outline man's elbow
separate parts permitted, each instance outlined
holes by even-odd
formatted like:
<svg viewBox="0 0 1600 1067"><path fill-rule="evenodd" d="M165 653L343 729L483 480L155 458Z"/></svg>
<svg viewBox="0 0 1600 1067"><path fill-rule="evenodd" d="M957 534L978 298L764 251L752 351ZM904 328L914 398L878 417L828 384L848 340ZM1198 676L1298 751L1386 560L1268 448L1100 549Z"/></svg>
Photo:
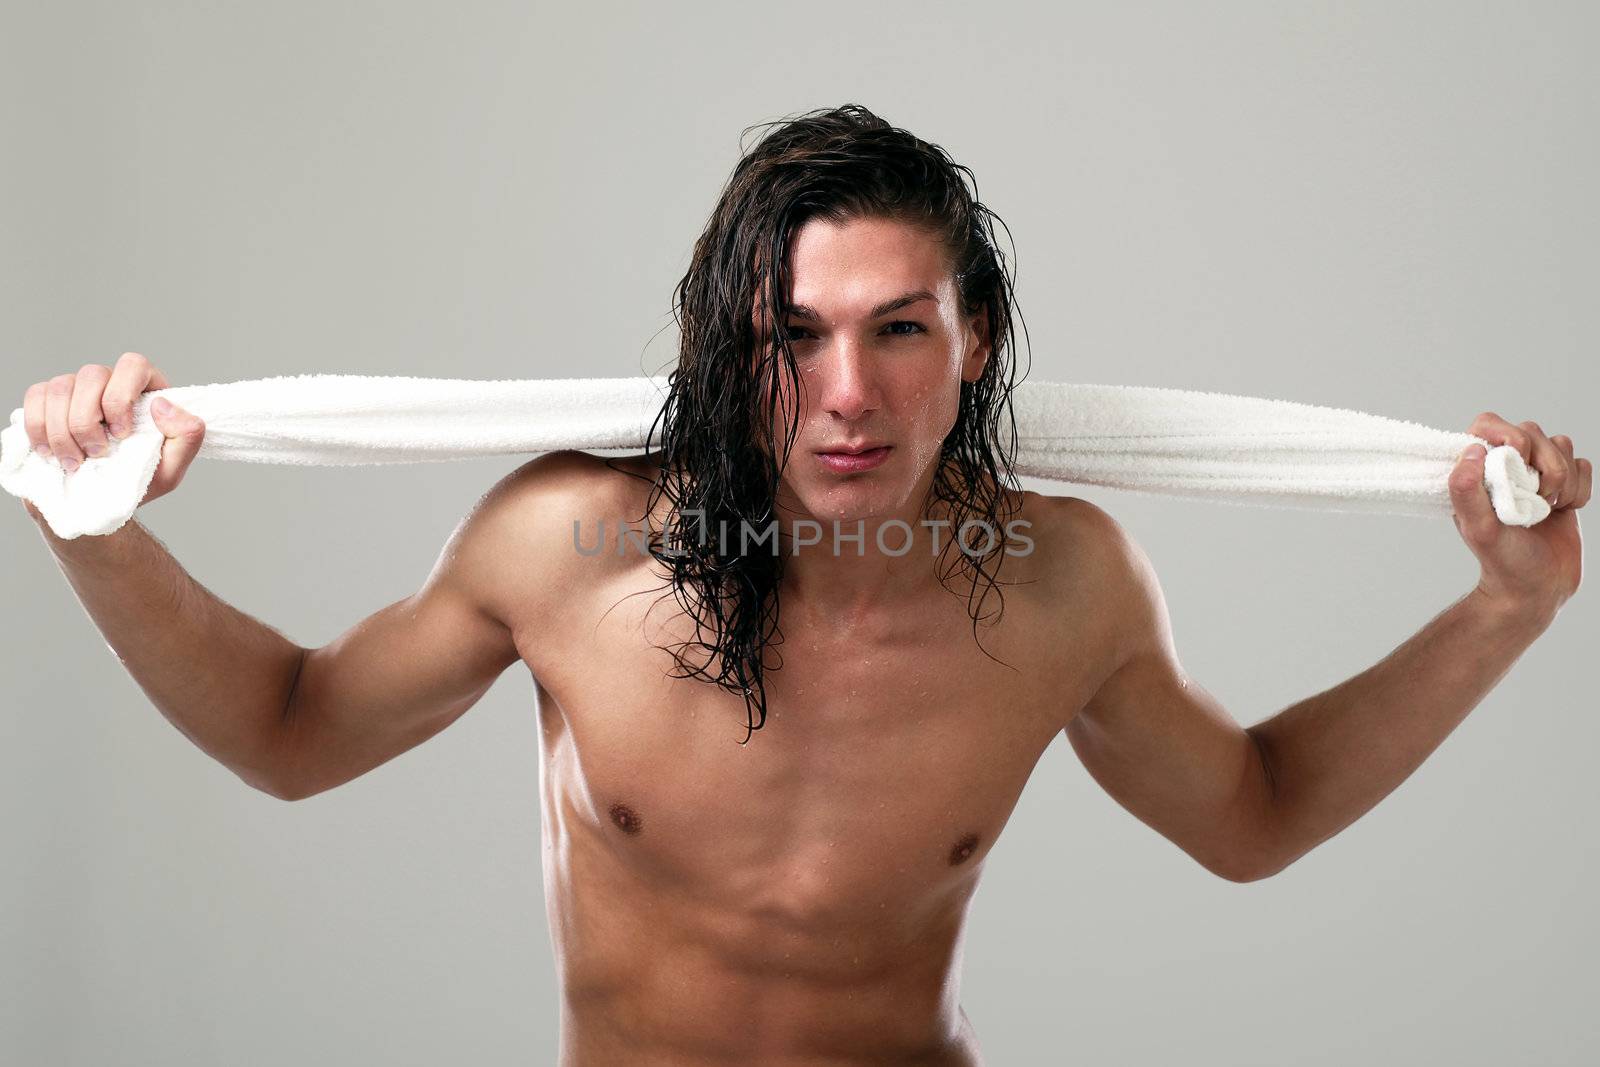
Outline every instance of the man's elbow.
<svg viewBox="0 0 1600 1067"><path fill-rule="evenodd" d="M287 772L293 765L290 743L302 714L298 705L301 688L300 684L311 652L310 648L300 647L278 715L268 732L270 737L265 746L264 767L257 769L234 768L239 777L254 788L276 799L287 801L305 799L319 791L305 788L303 783L294 781Z"/></svg>
<svg viewBox="0 0 1600 1067"><path fill-rule="evenodd" d="M1281 829L1278 789L1270 759L1259 738L1247 729L1253 759L1246 764L1251 768L1239 793L1238 807L1243 813L1236 823L1246 829L1237 834L1235 843L1225 860L1209 866L1213 873L1229 881L1243 883L1259 881L1277 875L1298 857L1286 846Z"/></svg>
<svg viewBox="0 0 1600 1067"><path fill-rule="evenodd" d="M252 788L276 799L288 801L304 799L321 791L309 783L300 760L296 758L292 745L293 727L285 718L274 725L270 731L271 737L260 745L250 760L231 763L230 768L241 781Z"/></svg>
<svg viewBox="0 0 1600 1067"><path fill-rule="evenodd" d="M313 795L319 791L305 788L280 775L264 773L247 768L233 767L234 773L244 784L259 792L278 800L289 801L301 800Z"/></svg>
<svg viewBox="0 0 1600 1067"><path fill-rule="evenodd" d="M1213 865L1209 868L1213 873L1226 880L1237 883L1246 883L1260 881L1278 874L1289 865L1289 862L1271 862L1260 860Z"/></svg>
<svg viewBox="0 0 1600 1067"><path fill-rule="evenodd" d="M1243 847L1236 848L1225 860L1207 865L1213 873L1231 882L1244 883L1260 881L1278 874L1293 863L1299 857L1278 845L1264 819L1261 830L1250 835Z"/></svg>
<svg viewBox="0 0 1600 1067"><path fill-rule="evenodd" d="M247 785L276 799L286 801L298 801L320 794L340 783L325 776L314 775L300 762L280 750L264 769L258 768L252 772L245 768L235 767L235 772Z"/></svg>
<svg viewBox="0 0 1600 1067"><path fill-rule="evenodd" d="M265 791L273 798L284 801L294 801L306 799L317 794L322 790L300 788L284 784Z"/></svg>

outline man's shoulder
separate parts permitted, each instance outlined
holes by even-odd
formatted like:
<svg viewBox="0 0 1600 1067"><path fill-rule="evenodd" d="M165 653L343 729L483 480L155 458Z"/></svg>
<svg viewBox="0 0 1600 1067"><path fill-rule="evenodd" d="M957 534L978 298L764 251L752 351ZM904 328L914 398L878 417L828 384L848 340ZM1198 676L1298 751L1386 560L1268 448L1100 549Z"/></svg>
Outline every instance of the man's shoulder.
<svg viewBox="0 0 1600 1067"><path fill-rule="evenodd" d="M1052 570L1071 569L1073 577L1082 579L1085 566L1094 571L1108 571L1139 549L1129 533L1110 513L1089 500L1075 496L1025 492L1018 516L1029 523L1025 530L1045 554L1041 560Z"/></svg>
<svg viewBox="0 0 1600 1067"><path fill-rule="evenodd" d="M594 539L603 522L608 538L622 522L637 527L650 500L655 468L651 454L605 457L578 450L557 450L533 457L506 474L480 496L457 527L445 551L463 581L486 608L502 619L545 601L572 595L572 583L592 584L636 560L611 552L581 552L580 546Z"/></svg>
<svg viewBox="0 0 1600 1067"><path fill-rule="evenodd" d="M1129 631L1147 629L1155 620L1151 602L1160 596L1159 586L1148 556L1127 528L1103 508L1082 497L1029 493L1024 513L1034 524L1026 531L1034 540L1039 574L1059 602L1069 602L1115 622L1127 637Z"/></svg>
<svg viewBox="0 0 1600 1067"><path fill-rule="evenodd" d="M575 449L563 449L535 456L506 474L480 498L480 506L487 506L507 515L517 515L524 518L560 506L577 506L606 510L643 504L654 481L655 463L653 453L606 457Z"/></svg>

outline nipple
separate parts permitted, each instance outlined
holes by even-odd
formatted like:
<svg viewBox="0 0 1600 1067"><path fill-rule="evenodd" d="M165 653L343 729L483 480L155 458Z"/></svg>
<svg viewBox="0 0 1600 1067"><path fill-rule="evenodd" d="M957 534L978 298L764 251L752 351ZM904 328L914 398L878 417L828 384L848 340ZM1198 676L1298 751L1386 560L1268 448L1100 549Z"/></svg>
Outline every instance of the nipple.
<svg viewBox="0 0 1600 1067"><path fill-rule="evenodd" d="M949 865L954 866L960 865L973 855L976 850L980 840L979 836L975 833L969 833L962 838L953 846L949 855Z"/></svg>
<svg viewBox="0 0 1600 1067"><path fill-rule="evenodd" d="M632 809L624 804L616 803L609 810L609 815L614 824L624 832L631 835L639 833L642 828L642 818Z"/></svg>

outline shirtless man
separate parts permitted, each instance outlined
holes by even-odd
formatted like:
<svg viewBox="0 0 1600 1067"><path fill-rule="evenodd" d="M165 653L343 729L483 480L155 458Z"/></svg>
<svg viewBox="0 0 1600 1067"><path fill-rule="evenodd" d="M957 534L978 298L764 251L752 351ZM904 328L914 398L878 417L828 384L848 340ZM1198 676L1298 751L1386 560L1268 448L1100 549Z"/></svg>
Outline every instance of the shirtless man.
<svg viewBox="0 0 1600 1067"><path fill-rule="evenodd" d="M993 374L1006 318L971 308L956 279L974 273L925 227L871 211L805 220L793 230L780 318L751 315L759 352L777 345L762 323L780 321L794 370L761 426L798 421L775 497L783 531L780 640L759 685L726 686L683 675L670 649L708 636L664 589L662 561L619 532L668 525L672 502L651 492L664 467L682 460L718 393L685 394L675 445L619 460L561 451L525 462L486 493L454 532L423 587L320 648L304 649L202 589L136 520L109 536L60 541L28 506L78 598L154 704L190 739L252 786L289 801L309 797L361 776L446 728L518 660L533 676L539 722L545 888L561 987L561 1065L980 1064L978 1041L958 999L964 919L986 859L1042 751L1063 731L1093 777L1128 810L1220 877L1241 882L1270 876L1351 823L1402 782L1503 676L1579 585L1578 510L1590 497L1591 467L1565 438L1483 413L1471 430L1530 459L1556 512L1532 529L1500 526L1482 487L1482 455L1462 457L1450 479L1459 531L1482 565L1480 582L1377 666L1245 729L1180 668L1158 582L1144 553L1106 512L1083 499L1004 489L988 513L1011 516L995 573L1004 608L975 622L984 581L948 581L950 499L933 492L937 467L974 384ZM168 383L142 355L39 383L24 397L30 436L65 461L105 448L139 393ZM179 411L154 415L168 439L150 497L175 488L205 431L198 419ZM867 113L829 113L783 130L790 167L810 134L841 154L841 128ZM780 448L741 450L733 439L711 461L773 462ZM867 444L885 448L852 461L835 454ZM686 370L734 381L730 365ZM724 197L736 207L758 167Z"/></svg>

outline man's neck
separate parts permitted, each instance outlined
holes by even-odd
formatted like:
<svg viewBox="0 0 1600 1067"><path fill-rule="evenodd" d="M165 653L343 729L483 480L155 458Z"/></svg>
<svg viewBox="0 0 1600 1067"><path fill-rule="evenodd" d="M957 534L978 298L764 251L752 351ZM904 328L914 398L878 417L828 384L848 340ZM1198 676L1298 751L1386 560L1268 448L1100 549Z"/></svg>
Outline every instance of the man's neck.
<svg viewBox="0 0 1600 1067"><path fill-rule="evenodd" d="M784 574L779 594L787 603L804 605L808 614L842 621L867 620L876 614L900 611L941 588L938 572L955 548L949 544L955 535L947 505L931 494L931 475L902 509L866 516L836 518L780 509Z"/></svg>

